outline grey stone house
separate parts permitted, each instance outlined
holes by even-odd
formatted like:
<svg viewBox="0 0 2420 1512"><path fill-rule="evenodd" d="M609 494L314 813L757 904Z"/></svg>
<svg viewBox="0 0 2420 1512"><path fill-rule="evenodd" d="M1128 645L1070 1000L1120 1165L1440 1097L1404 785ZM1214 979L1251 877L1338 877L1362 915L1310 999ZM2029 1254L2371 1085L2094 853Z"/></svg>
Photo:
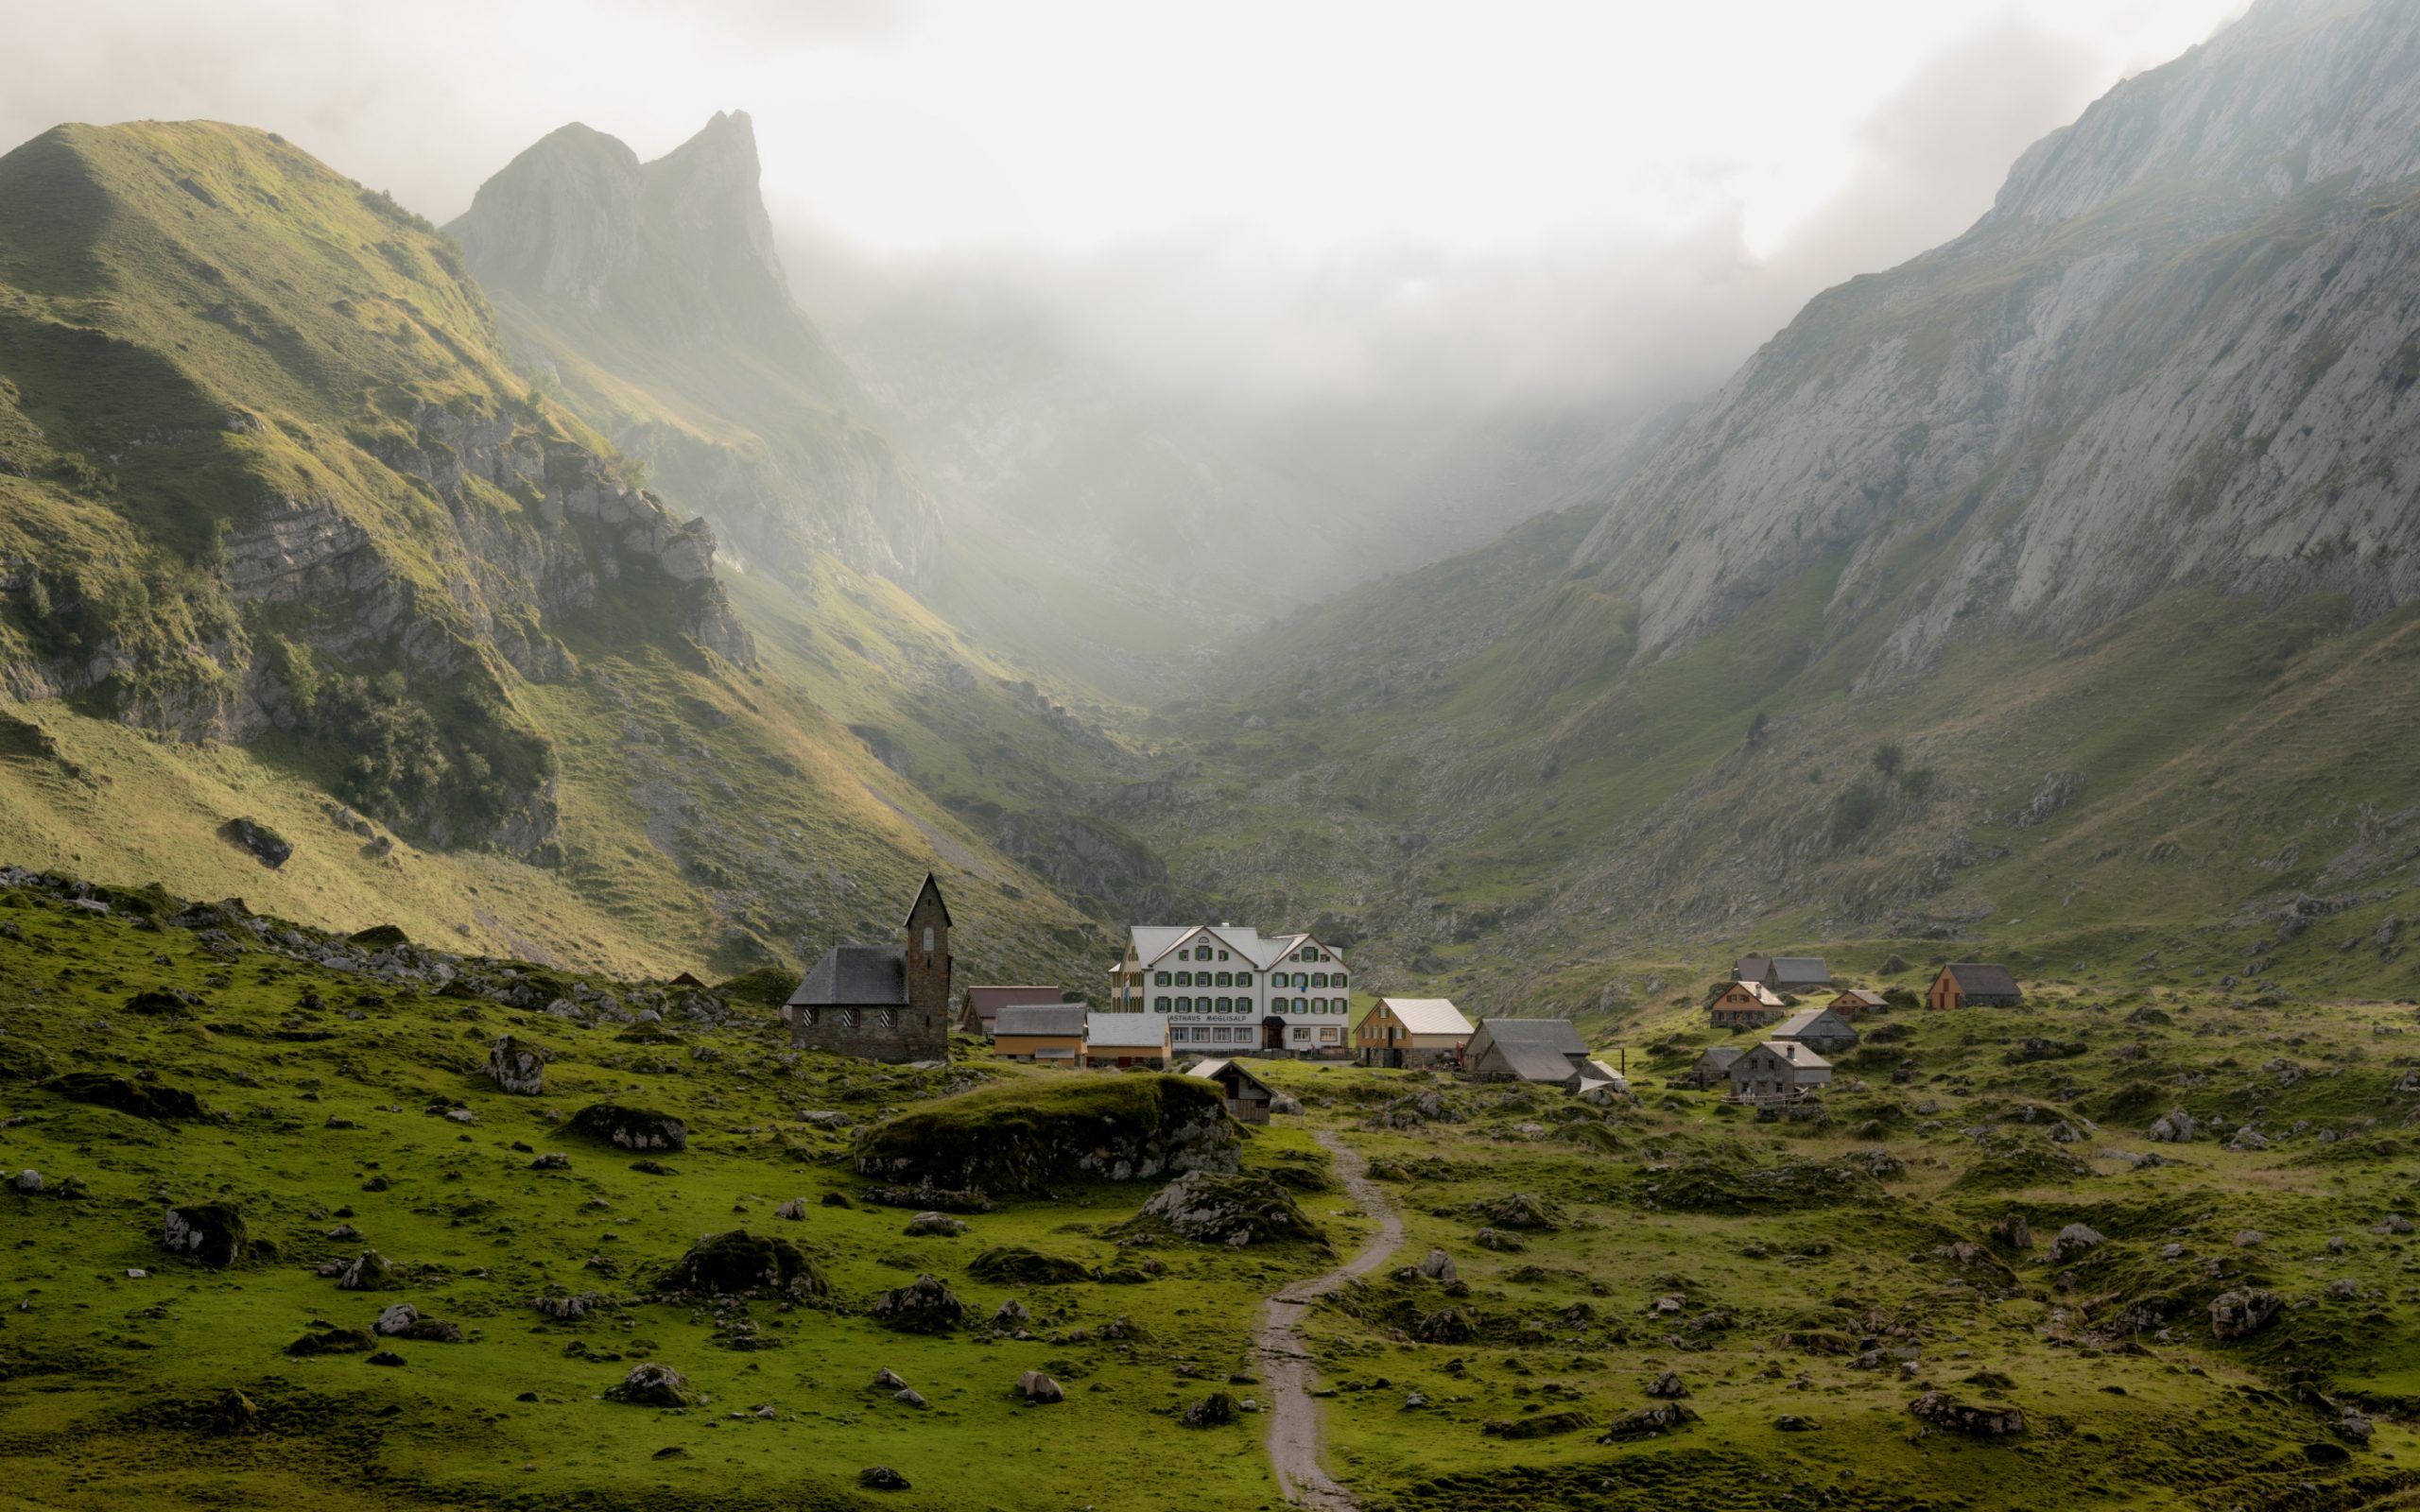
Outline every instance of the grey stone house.
<svg viewBox="0 0 2420 1512"><path fill-rule="evenodd" d="M896 946L839 945L829 951L806 975L785 1006L793 1046L886 1061L946 1060L949 1052L951 964L948 910L934 877L927 874L902 926L902 943Z"/></svg>
<svg viewBox="0 0 2420 1512"><path fill-rule="evenodd" d="M1734 975L1737 981L1760 984L1776 992L1797 994L1830 986L1831 974L1825 961L1819 957L1771 956L1753 954L1739 958Z"/></svg>
<svg viewBox="0 0 2420 1512"><path fill-rule="evenodd" d="M1832 1079L1831 1064L1819 1054L1794 1041L1767 1040L1750 1049L1734 1061L1728 1071L1733 1098L1753 1103L1786 1103L1821 1091Z"/></svg>

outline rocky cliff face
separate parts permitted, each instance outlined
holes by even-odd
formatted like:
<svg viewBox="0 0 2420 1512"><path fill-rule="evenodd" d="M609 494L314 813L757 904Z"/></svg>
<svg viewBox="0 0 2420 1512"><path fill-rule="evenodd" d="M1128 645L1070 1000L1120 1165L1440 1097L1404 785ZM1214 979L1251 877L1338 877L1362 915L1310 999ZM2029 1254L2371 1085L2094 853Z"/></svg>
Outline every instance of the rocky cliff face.
<svg viewBox="0 0 2420 1512"><path fill-rule="evenodd" d="M551 745L515 708L511 681L561 679L574 664L563 637L602 611L631 636L683 638L745 665L754 651L713 574L714 533L626 481L581 433L521 396L495 345L486 307L428 226L268 135L230 128L149 126L54 131L0 161L0 205L27 209L0 232L0 686L16 698L73 697L177 740L248 743L279 729L325 752L345 795L417 838L542 853L558 836Z"/></svg>
<svg viewBox="0 0 2420 1512"><path fill-rule="evenodd" d="M667 495L712 519L731 550L778 568L801 568L821 553L910 583L928 583L940 570L941 534L932 502L888 438L866 422L873 406L790 296L758 188L759 161L749 117L730 112L666 157L644 164L622 142L575 123L532 146L481 187L470 211L448 229L495 303L510 345L615 445L648 460Z"/></svg>
<svg viewBox="0 0 2420 1512"><path fill-rule="evenodd" d="M2409 479L2420 460L2420 316L2406 297L2420 265L2420 18L2409 4L2271 0L2211 43L2121 86L2019 162L1992 212L1963 238L1892 271L1824 294L1716 394L1614 498L1578 559L1605 568L1640 607L1638 656L1652 661L1695 641L1820 560L1847 560L1824 622L1833 639L1888 619L1868 679L1929 667L1956 627L1996 624L2072 640L2169 587L2202 585L2272 603L2312 592L2344 593L2366 618L2420 595L2420 566L2403 547L2420 522Z"/></svg>

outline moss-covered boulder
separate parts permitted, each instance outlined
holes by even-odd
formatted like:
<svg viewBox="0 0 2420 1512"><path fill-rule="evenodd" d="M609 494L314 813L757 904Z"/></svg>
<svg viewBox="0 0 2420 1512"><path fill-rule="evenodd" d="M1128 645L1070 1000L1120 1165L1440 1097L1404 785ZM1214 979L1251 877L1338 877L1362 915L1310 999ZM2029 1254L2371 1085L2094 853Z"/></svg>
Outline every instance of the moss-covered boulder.
<svg viewBox="0 0 2420 1512"><path fill-rule="evenodd" d="M1174 1075L1132 1075L1015 1080L922 1106L861 1131L856 1145L856 1168L867 1176L939 1188L1005 1193L1032 1191L1073 1179L1148 1179L1172 1173L1236 1171L1240 1163L1240 1137L1214 1083Z"/></svg>
<svg viewBox="0 0 2420 1512"><path fill-rule="evenodd" d="M486 1075L498 1089L510 1095L534 1096L543 1093L544 1067L551 1056L544 1046L505 1034L491 1046L486 1064Z"/></svg>
<svg viewBox="0 0 2420 1512"><path fill-rule="evenodd" d="M193 1092L159 1084L140 1082L107 1073L77 1071L53 1076L40 1083L42 1089L70 1101L106 1108L162 1122L202 1118L207 1110Z"/></svg>
<svg viewBox="0 0 2420 1512"><path fill-rule="evenodd" d="M966 1311L961 1300L935 1277L925 1273L908 1285L882 1293L870 1311L875 1321L901 1332L934 1334L951 1332L965 1322Z"/></svg>
<svg viewBox="0 0 2420 1512"><path fill-rule="evenodd" d="M1324 1243L1324 1231L1303 1212L1286 1187L1265 1177L1198 1171L1180 1177L1152 1196L1128 1227L1132 1231L1162 1229L1187 1240L1240 1247L1256 1243L1305 1240Z"/></svg>
<svg viewBox="0 0 2420 1512"><path fill-rule="evenodd" d="M696 1406L704 1400L681 1372L668 1366L648 1362L633 1366L622 1382L602 1392L604 1400L619 1403L669 1408Z"/></svg>
<svg viewBox="0 0 2420 1512"><path fill-rule="evenodd" d="M173 1253L213 1268L222 1268L238 1263L246 1257L250 1246L249 1230L243 1214L234 1207L224 1202L176 1205L164 1211L161 1234L161 1245Z"/></svg>
<svg viewBox="0 0 2420 1512"><path fill-rule="evenodd" d="M316 1327L289 1344L285 1351L289 1355L299 1357L349 1353L368 1353L377 1347L375 1338L368 1330L333 1327Z"/></svg>
<svg viewBox="0 0 2420 1512"><path fill-rule="evenodd" d="M702 1237L655 1280L658 1292L688 1296L749 1296L820 1297L829 1294L828 1280L812 1260L796 1245L784 1237L753 1235L742 1228Z"/></svg>
<svg viewBox="0 0 2420 1512"><path fill-rule="evenodd" d="M574 1135L626 1149L679 1151L686 1150L687 1130L683 1121L662 1113L609 1102L591 1105L575 1113L565 1126Z"/></svg>
<svg viewBox="0 0 2420 1512"><path fill-rule="evenodd" d="M1073 1259L1047 1254L1026 1246L1014 1245L992 1246L977 1254L968 1266L968 1273L978 1280L1004 1284L1065 1284L1096 1280L1099 1275L1093 1266Z"/></svg>

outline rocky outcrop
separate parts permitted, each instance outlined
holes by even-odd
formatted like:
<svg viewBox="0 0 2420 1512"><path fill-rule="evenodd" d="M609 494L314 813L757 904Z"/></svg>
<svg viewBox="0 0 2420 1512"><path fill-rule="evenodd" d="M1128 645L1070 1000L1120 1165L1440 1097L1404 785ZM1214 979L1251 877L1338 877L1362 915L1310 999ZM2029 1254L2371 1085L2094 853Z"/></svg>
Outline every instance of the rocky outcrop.
<svg viewBox="0 0 2420 1512"><path fill-rule="evenodd" d="M2420 315L2403 296L2420 268L2420 214L2374 193L2420 172L2420 36L2398 5L2266 0L2208 45L2125 82L2016 163L1992 214L1953 244L1822 295L1665 442L1615 496L1580 554L1638 600L1637 656L1650 660L1697 638L1823 558L1847 559L1824 618L1833 637L1886 614L1892 629L1865 669L1871 681L1929 666L1954 633L2001 624L2072 639L2180 583L2272 601L2317 591L2342 593L2366 618L2420 596L2420 562L2397 547L2420 527L2420 503L2392 481L2420 463L2411 376L2420 370ZM1928 562L1905 592L1910 552Z"/></svg>
<svg viewBox="0 0 2420 1512"><path fill-rule="evenodd" d="M644 163L622 142L575 123L537 142L480 187L470 211L448 228L495 303L509 339L530 362L573 374L570 402L626 451L647 459L672 497L712 518L739 554L782 569L802 569L824 553L914 584L934 581L942 564L937 508L886 437L856 420L874 411L852 373L793 301L758 189L759 161L748 115L717 113L696 137L658 161ZM579 374L594 369L614 381L590 387ZM700 427L700 413L722 423Z"/></svg>
<svg viewBox="0 0 2420 1512"><path fill-rule="evenodd" d="M735 1297L762 1296L793 1298L820 1297L828 1293L829 1285L821 1268L794 1244L785 1238L752 1235L743 1228L702 1237L655 1281L657 1292L675 1297Z"/></svg>
<svg viewBox="0 0 2420 1512"><path fill-rule="evenodd" d="M493 1042L487 1057L486 1075L498 1089L512 1095L540 1096L544 1087L544 1070L549 1057L544 1048L506 1034Z"/></svg>
<svg viewBox="0 0 2420 1512"><path fill-rule="evenodd" d="M859 1133L856 1160L861 1174L908 1181L922 1188L998 1193L1028 1192L1070 1179L1142 1180L1175 1172L1234 1172L1240 1162L1240 1138L1215 1084L1181 1076L1131 1074L1126 1076L1010 1082L914 1108ZM919 1196L916 1205L942 1208L943 1204Z"/></svg>
<svg viewBox="0 0 2420 1512"><path fill-rule="evenodd" d="M1970 1436L1992 1437L2011 1436L2026 1432L2023 1413L2014 1407L1993 1403L1970 1404L1938 1390L1922 1394L1910 1404L1910 1413L1932 1427Z"/></svg>
<svg viewBox="0 0 2420 1512"><path fill-rule="evenodd" d="M239 1263L248 1254L250 1240L248 1226L240 1211L227 1203L184 1204L164 1210L160 1243L171 1252L216 1269Z"/></svg>
<svg viewBox="0 0 2420 1512"><path fill-rule="evenodd" d="M1324 1240L1323 1231L1303 1213L1285 1186L1265 1177L1195 1171L1169 1183L1144 1204L1132 1225L1140 1229L1157 1226L1190 1241L1241 1247L1253 1244L1301 1239Z"/></svg>
<svg viewBox="0 0 2420 1512"><path fill-rule="evenodd" d="M683 1121L666 1114L612 1103L598 1103L579 1109L565 1125L569 1133L626 1149L678 1152L686 1149L687 1130Z"/></svg>

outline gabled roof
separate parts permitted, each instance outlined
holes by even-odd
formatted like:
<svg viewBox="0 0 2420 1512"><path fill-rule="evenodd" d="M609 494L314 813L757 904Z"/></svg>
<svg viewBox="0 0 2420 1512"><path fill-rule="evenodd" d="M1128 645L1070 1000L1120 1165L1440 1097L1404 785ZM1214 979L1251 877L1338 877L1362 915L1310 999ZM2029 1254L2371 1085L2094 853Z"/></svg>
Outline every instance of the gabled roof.
<svg viewBox="0 0 2420 1512"><path fill-rule="evenodd" d="M1475 1065L1492 1051L1513 1074L1526 1081L1559 1082L1573 1074L1572 1057L1585 1055L1585 1045L1568 1019L1489 1019L1482 1021L1470 1044L1470 1058Z"/></svg>
<svg viewBox="0 0 2420 1512"><path fill-rule="evenodd" d="M1169 1033L1169 1022L1166 1016L1149 1013L1090 1012L1084 1022L1084 1033L1088 1045L1095 1047L1145 1047L1156 1049L1167 1045Z"/></svg>
<svg viewBox="0 0 2420 1512"><path fill-rule="evenodd" d="M1945 968L1966 994L2003 995L2018 995L2020 990L2013 976L2003 965L1986 963L1953 963Z"/></svg>
<svg viewBox="0 0 2420 1512"><path fill-rule="evenodd" d="M928 872L920 887L903 922L903 929L911 921L923 904L925 896L928 892L940 908L942 924L946 927L954 927L946 902L940 890L935 875Z"/></svg>
<svg viewBox="0 0 2420 1512"><path fill-rule="evenodd" d="M1762 983L1754 980L1742 979L1733 983L1730 987L1745 991L1754 998L1760 1006L1779 1009L1787 1006L1775 992ZM1729 992L1727 988L1724 992L1717 992L1709 1002L1718 1001Z"/></svg>
<svg viewBox="0 0 2420 1512"><path fill-rule="evenodd" d="M1808 1069L1830 1069L1831 1062L1809 1048L1793 1040L1769 1040L1756 1046L1757 1050L1768 1052L1796 1068Z"/></svg>
<svg viewBox="0 0 2420 1512"><path fill-rule="evenodd" d="M1017 1004L1057 1005L1063 1001L1062 988L1046 985L973 985L965 988L964 1001L974 1008L979 1017L989 1018L994 1016L1000 1007Z"/></svg>
<svg viewBox="0 0 2420 1512"><path fill-rule="evenodd" d="M1229 1059L1218 1058L1204 1060L1197 1063L1184 1074L1189 1076L1203 1079L1219 1080L1231 1076L1258 1090L1266 1095L1274 1096L1272 1090L1241 1063Z"/></svg>
<svg viewBox="0 0 2420 1512"><path fill-rule="evenodd" d="M1862 1006L1883 1006L1887 1002L1880 993L1871 989L1858 988L1844 988L1840 992L1839 997L1848 999Z"/></svg>
<svg viewBox="0 0 2420 1512"><path fill-rule="evenodd" d="M1707 1049L1696 1064L1718 1071L1726 1070L1746 1052L1741 1048L1735 1046L1715 1046Z"/></svg>
<svg viewBox="0 0 2420 1512"><path fill-rule="evenodd" d="M1778 1040L1794 1040L1823 1021L1827 1021L1839 1032L1854 1033L1849 1026L1827 1007L1802 1008L1774 1028L1772 1038Z"/></svg>
<svg viewBox="0 0 2420 1512"><path fill-rule="evenodd" d="M1734 975L1736 979L1742 981L1758 981L1770 973L1773 963L1771 956L1759 954L1743 955L1737 963Z"/></svg>
<svg viewBox="0 0 2420 1512"><path fill-rule="evenodd" d="M902 948L847 944L832 948L806 975L788 1001L791 1005L887 1006L904 1005L908 1002L905 954Z"/></svg>
<svg viewBox="0 0 2420 1512"><path fill-rule="evenodd" d="M1775 984L1828 984L1831 976L1827 965L1822 957L1775 956L1771 959L1771 973Z"/></svg>
<svg viewBox="0 0 2420 1512"><path fill-rule="evenodd" d="M1412 1035L1467 1036L1473 1032L1473 1026L1449 999L1381 998L1380 1006L1390 1012Z"/></svg>
<svg viewBox="0 0 2420 1512"><path fill-rule="evenodd" d="M1048 1036L1053 1037L1079 1037L1083 1034L1088 1010L1081 1005L1009 1005L1001 1007L993 1021L995 1038Z"/></svg>
<svg viewBox="0 0 2420 1512"><path fill-rule="evenodd" d="M1270 970L1306 943L1318 944L1334 955L1334 950L1306 933L1262 936L1256 929L1224 923L1217 925L1168 926L1165 925L1131 925L1129 942L1139 967L1151 967L1173 952L1193 943L1196 936L1205 936L1257 970Z"/></svg>

